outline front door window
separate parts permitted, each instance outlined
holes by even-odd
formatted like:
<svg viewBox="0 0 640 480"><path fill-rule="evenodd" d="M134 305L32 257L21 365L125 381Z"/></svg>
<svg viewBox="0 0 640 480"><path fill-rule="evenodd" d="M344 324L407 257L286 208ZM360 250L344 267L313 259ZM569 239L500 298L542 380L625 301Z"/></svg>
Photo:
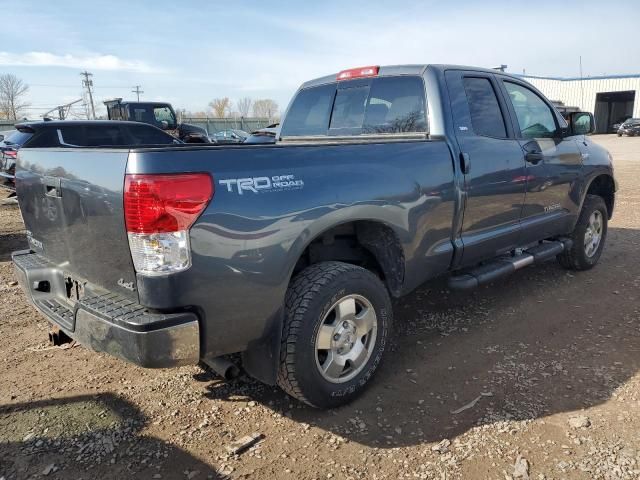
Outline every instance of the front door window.
<svg viewBox="0 0 640 480"><path fill-rule="evenodd" d="M554 114L548 104L541 99L538 95L531 90L521 85L506 81L505 80L504 84L511 102L515 111L522 137L526 139L543 138L553 138L557 132L557 127Z"/></svg>

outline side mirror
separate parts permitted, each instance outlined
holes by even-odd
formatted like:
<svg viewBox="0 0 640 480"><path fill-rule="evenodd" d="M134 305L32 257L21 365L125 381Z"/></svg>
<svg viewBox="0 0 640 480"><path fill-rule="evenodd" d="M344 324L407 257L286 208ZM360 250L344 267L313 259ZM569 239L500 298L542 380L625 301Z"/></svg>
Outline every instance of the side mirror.
<svg viewBox="0 0 640 480"><path fill-rule="evenodd" d="M162 120L160 123L161 125L161 129L165 130L169 129L169 124L166 120Z"/></svg>
<svg viewBox="0 0 640 480"><path fill-rule="evenodd" d="M570 128L573 135L585 135L590 134L595 132L595 121L594 117L591 113L587 112L576 112L570 114Z"/></svg>

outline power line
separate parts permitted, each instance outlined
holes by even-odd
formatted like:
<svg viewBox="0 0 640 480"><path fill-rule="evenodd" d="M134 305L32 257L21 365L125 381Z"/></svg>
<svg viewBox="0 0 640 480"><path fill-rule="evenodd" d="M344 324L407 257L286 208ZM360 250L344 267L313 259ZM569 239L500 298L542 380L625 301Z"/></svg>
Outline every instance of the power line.
<svg viewBox="0 0 640 480"><path fill-rule="evenodd" d="M94 120L96 119L94 102L93 101L92 91L93 81L89 78L94 75L86 71L81 73L81 76L84 76L84 80L82 82L83 87L85 87L89 96L90 106L91 107L92 119Z"/></svg>
<svg viewBox="0 0 640 480"><path fill-rule="evenodd" d="M135 85L133 88L135 89L130 91L133 93L136 93L138 103L140 100L140 94L145 92L140 89L141 87L141 85Z"/></svg>
<svg viewBox="0 0 640 480"><path fill-rule="evenodd" d="M51 106L41 107L38 107L30 106L25 108L28 110L50 110L55 107Z"/></svg>
<svg viewBox="0 0 640 480"><path fill-rule="evenodd" d="M77 85L71 85L53 84L49 84L29 83L29 86L37 87L60 88L77 88ZM118 89L130 88L129 86L123 85L102 85L98 86L93 86L94 89L98 88L99 89L111 88Z"/></svg>

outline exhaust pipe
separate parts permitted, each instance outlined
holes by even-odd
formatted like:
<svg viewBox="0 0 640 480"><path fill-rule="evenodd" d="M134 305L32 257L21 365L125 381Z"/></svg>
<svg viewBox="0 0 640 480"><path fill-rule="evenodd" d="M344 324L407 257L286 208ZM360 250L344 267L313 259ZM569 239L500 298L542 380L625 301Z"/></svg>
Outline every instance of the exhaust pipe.
<svg viewBox="0 0 640 480"><path fill-rule="evenodd" d="M236 378L240 375L240 368L235 364L226 358L221 356L210 359L203 359L203 363L204 363L220 376L226 380L230 380Z"/></svg>

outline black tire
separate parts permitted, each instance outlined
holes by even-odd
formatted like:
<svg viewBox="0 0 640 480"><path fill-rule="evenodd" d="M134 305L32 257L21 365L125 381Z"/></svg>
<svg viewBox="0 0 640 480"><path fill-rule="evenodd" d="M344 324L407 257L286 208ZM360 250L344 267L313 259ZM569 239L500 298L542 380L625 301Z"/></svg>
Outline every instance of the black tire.
<svg viewBox="0 0 640 480"><path fill-rule="evenodd" d="M286 295L286 309L281 348L278 384L288 394L311 406L319 408L333 408L351 401L364 391L380 363L390 336L393 313L389 295L382 281L370 271L354 265L334 261L315 264L300 272L292 281ZM373 345L368 349L371 353L358 374L351 379L342 383L335 383L328 380L321 374L317 361L316 338L325 318L338 301L349 295L361 296L370 302L376 315L377 325Z"/></svg>
<svg viewBox="0 0 640 480"><path fill-rule="evenodd" d="M564 268L572 270L586 270L590 269L596 265L602 253L606 241L608 224L608 212L604 201L601 196L591 195L587 195L584 202L579 218L574 229L570 236L573 241L572 248L557 256L558 261ZM587 250L585 246L585 237L591 216L595 211L599 211L602 219L602 232L600 241L598 247L591 256L587 255Z"/></svg>
<svg viewBox="0 0 640 480"><path fill-rule="evenodd" d="M623 135L621 133L617 133L617 136L620 137Z"/></svg>

